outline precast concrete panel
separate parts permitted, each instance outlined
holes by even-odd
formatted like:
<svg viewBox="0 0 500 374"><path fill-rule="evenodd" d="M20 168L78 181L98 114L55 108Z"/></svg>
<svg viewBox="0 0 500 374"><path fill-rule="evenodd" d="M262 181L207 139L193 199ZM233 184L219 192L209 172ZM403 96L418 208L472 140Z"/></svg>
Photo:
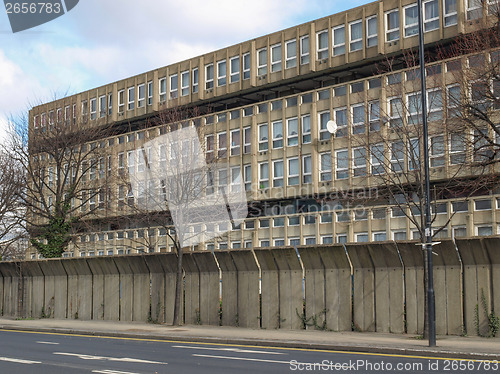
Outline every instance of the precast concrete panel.
<svg viewBox="0 0 500 374"><path fill-rule="evenodd" d="M454 243L450 240L442 240L440 244L433 246L433 273L435 296L436 333L440 335L461 335L463 330L462 277L462 272L460 259Z"/></svg>
<svg viewBox="0 0 500 374"><path fill-rule="evenodd" d="M375 308L375 283L374 266L369 253L368 246L364 244L350 244L346 246L349 257L352 263L353 269L353 321L355 328L361 331L376 331Z"/></svg>
<svg viewBox="0 0 500 374"><path fill-rule="evenodd" d="M44 278L43 273L37 261L27 261L22 263L23 271L25 275L25 295L27 296L24 301L26 314L26 317L38 318L40 317L44 301Z"/></svg>
<svg viewBox="0 0 500 374"><path fill-rule="evenodd" d="M236 267L237 273L237 292L238 302L237 300L238 325L242 327L251 328L258 328L260 324L259 286L259 269L252 251L248 250L240 250L238 251L230 251L231 256Z"/></svg>
<svg viewBox="0 0 500 374"><path fill-rule="evenodd" d="M102 258L91 258L87 259L88 264L93 274L93 319L100 319L117 321L120 320L120 274L116 265L112 257L106 257Z"/></svg>
<svg viewBox="0 0 500 374"><path fill-rule="evenodd" d="M134 287L134 274L131 268L129 263L128 256L123 256L119 257L113 257L113 261L114 261L119 273L120 304L120 321L133 321Z"/></svg>
<svg viewBox="0 0 500 374"><path fill-rule="evenodd" d="M489 260L487 251L483 248L481 240L477 239L456 239L456 243L462 262L463 267L464 299L464 315L466 331L468 335L477 335L477 330L476 326L479 321L478 330L481 335L488 334L488 319L483 306L483 294L488 314L491 309L491 264ZM477 322L476 310L476 306L479 313L479 320Z"/></svg>
<svg viewBox="0 0 500 374"><path fill-rule="evenodd" d="M133 290L132 318L134 321L145 322L148 320L150 309L150 275L148 267L144 259L144 255L125 256L128 262L129 266L132 272Z"/></svg>
<svg viewBox="0 0 500 374"><path fill-rule="evenodd" d="M151 320L155 322L165 323L165 273L161 264L158 254L145 254L144 259L150 271L151 289Z"/></svg>
<svg viewBox="0 0 500 374"><path fill-rule="evenodd" d="M237 326L239 322L238 319L238 284L237 269L229 252L227 251L216 251L214 253L221 269L221 277L222 297L221 301L222 307L222 325L227 326Z"/></svg>
<svg viewBox="0 0 500 374"><path fill-rule="evenodd" d="M18 317L18 305L19 300L18 298L20 279L20 270L15 262L0 262L0 272L4 278L3 307L3 312L5 316Z"/></svg>
<svg viewBox="0 0 500 374"><path fill-rule="evenodd" d="M185 272L184 292L185 318L185 324L199 324L200 318L200 274L192 253L183 253L183 268Z"/></svg>
<svg viewBox="0 0 500 374"><path fill-rule="evenodd" d="M276 329L280 327L280 314L279 283L278 268L275 262L272 254L272 250L264 249L255 249L254 252L257 258L261 271L261 326L265 329Z"/></svg>
<svg viewBox="0 0 500 374"><path fill-rule="evenodd" d="M44 274L45 282L44 313L46 317L53 318L67 318L67 303L68 281L67 274L62 264L62 260L58 259L52 259L46 260L39 261L39 266Z"/></svg>
<svg viewBox="0 0 500 374"><path fill-rule="evenodd" d="M200 294L200 319L198 323L208 325L219 325L220 289L220 271L214 256L211 252L194 252L193 257L199 270Z"/></svg>
<svg viewBox="0 0 500 374"><path fill-rule="evenodd" d="M404 268L404 275L406 312L407 332L410 334L422 334L424 330L425 291L424 286L424 260L422 248L415 242L397 242L397 246L403 262Z"/></svg>
<svg viewBox="0 0 500 374"><path fill-rule="evenodd" d="M352 293L351 266L343 245L333 245L331 246L319 248L319 252L325 271L325 303L327 328L336 331L351 331L352 327Z"/></svg>
<svg viewBox="0 0 500 374"><path fill-rule="evenodd" d="M157 255L160 263L163 269L165 276L164 278L165 288L164 298L165 302L164 306L165 320L166 323L172 323L173 319L175 302L175 296L177 271L177 267L178 259L177 254L173 253L162 253ZM183 304L181 299L180 308L181 308L179 312L181 317L183 314Z"/></svg>
<svg viewBox="0 0 500 374"><path fill-rule="evenodd" d="M396 247L395 243L374 243L368 245L368 250L375 269L375 303L376 331L381 332L404 333L404 294L403 265Z"/></svg>
<svg viewBox="0 0 500 374"><path fill-rule="evenodd" d="M271 251L278 269L279 283L280 327L286 329L302 329L303 301L303 271L298 257L294 249L288 248L277 248Z"/></svg>
<svg viewBox="0 0 500 374"><path fill-rule="evenodd" d="M68 293L67 308L68 318L72 318L86 320L92 319L93 299L93 275L89 266L86 258L73 258L69 259L64 259L62 263L68 276Z"/></svg>
<svg viewBox="0 0 500 374"><path fill-rule="evenodd" d="M298 250L304 267L305 281L305 317L308 321L306 325L306 329L315 329L324 325L326 326L326 308L325 281L325 271L319 251L319 249L314 247L299 247Z"/></svg>
<svg viewBox="0 0 500 374"><path fill-rule="evenodd" d="M497 316L500 315L500 238L496 237L497 238L482 238L483 245L487 252L491 263L492 289L492 308Z"/></svg>

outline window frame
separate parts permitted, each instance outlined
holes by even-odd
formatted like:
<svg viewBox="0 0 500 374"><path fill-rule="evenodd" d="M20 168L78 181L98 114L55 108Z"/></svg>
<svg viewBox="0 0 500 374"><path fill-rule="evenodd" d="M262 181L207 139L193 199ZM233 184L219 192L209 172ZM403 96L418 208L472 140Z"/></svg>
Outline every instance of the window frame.
<svg viewBox="0 0 500 374"><path fill-rule="evenodd" d="M268 55L267 47L263 47L265 48L261 48L256 51L257 61L257 76L261 77L267 75L268 57L267 53ZM261 54L265 54L265 61L262 65L260 62L261 56Z"/></svg>
<svg viewBox="0 0 500 374"><path fill-rule="evenodd" d="M356 20L349 23L349 51L352 52L358 51L363 49L363 19L358 19L360 20ZM360 25L361 27L361 37L357 39L352 39L353 35L352 30L353 26L357 26ZM353 45L354 44L359 45L359 47L355 48L354 50Z"/></svg>
<svg viewBox="0 0 500 374"><path fill-rule="evenodd" d="M231 83L235 83L240 81L240 56L238 55L236 56L234 56L229 59L230 71L230 77L229 82ZM233 61L234 61L237 60L237 64L234 66L237 66L237 71L233 71Z"/></svg>
<svg viewBox="0 0 500 374"><path fill-rule="evenodd" d="M285 41L285 69L294 68L297 66L297 40L295 39L291 39L287 41ZM290 48L289 46L294 43L295 43L295 48L293 57L289 57Z"/></svg>
<svg viewBox="0 0 500 374"><path fill-rule="evenodd" d="M300 65L310 64L310 51L309 34L306 35L302 36L301 36L299 40L300 48ZM305 42L307 39L307 52L304 52L305 46Z"/></svg>
<svg viewBox="0 0 500 374"><path fill-rule="evenodd" d="M181 97L188 96L190 91L190 71L188 70L181 72L180 76L182 77L180 79L181 83ZM183 84L185 83L185 77L187 77L187 85Z"/></svg>
<svg viewBox="0 0 500 374"><path fill-rule="evenodd" d="M401 22L399 12L399 8L395 8L388 11L384 13L384 17L385 21L384 23L385 31L385 41L388 42L392 42L396 41L400 39L400 34ZM394 13L397 13L397 17L398 23L396 28L389 29L388 26L389 26L388 17ZM394 34L395 36L394 37L390 36L390 35Z"/></svg>
<svg viewBox="0 0 500 374"><path fill-rule="evenodd" d="M300 183L300 163L298 155L297 157L293 157L287 158L287 184L288 186L299 185ZM297 173L292 175L291 170L291 163L293 162L297 162Z"/></svg>
<svg viewBox="0 0 500 374"><path fill-rule="evenodd" d="M373 47L378 45L378 24L377 15L373 15L366 18L366 47L368 48ZM375 28L376 30L375 34L369 34L369 24L371 20L375 20L376 26ZM373 44L370 44L370 40L374 40Z"/></svg>
<svg viewBox="0 0 500 374"><path fill-rule="evenodd" d="M214 64L212 63L210 63L205 65L205 89L208 90L213 89L214 87ZM211 72L211 74L209 74L209 69ZM209 78L209 75L211 75L211 78Z"/></svg>
<svg viewBox="0 0 500 374"><path fill-rule="evenodd" d="M332 181L332 158L331 160L332 155L331 152L322 152L318 154L319 158L319 181L322 182L327 182ZM323 162L324 157L329 158L329 163L330 165L329 169L325 168L324 161Z"/></svg>
<svg viewBox="0 0 500 374"><path fill-rule="evenodd" d="M404 37L407 38L415 36L417 36L419 28L418 27L418 15L417 17L415 22L413 23L407 24L407 16L406 12L414 7L418 14L418 8L417 3L413 3L403 7L403 21Z"/></svg>
<svg viewBox="0 0 500 374"><path fill-rule="evenodd" d="M226 86L227 82L227 63L226 59L222 59L224 60L217 61L217 87L221 87ZM223 72L220 71L223 70Z"/></svg>
<svg viewBox="0 0 500 374"><path fill-rule="evenodd" d="M268 161L258 162L258 173L259 189L265 189L269 188L269 163ZM267 167L267 177L263 175L263 166Z"/></svg>
<svg viewBox="0 0 500 374"><path fill-rule="evenodd" d="M329 54L328 53L329 47L328 34L329 36L328 29L324 29L317 32L316 35L317 56L317 60L322 60L328 58ZM325 33L326 35L326 46L324 47L320 47L320 39Z"/></svg>
<svg viewBox="0 0 500 374"><path fill-rule="evenodd" d="M345 55L346 51L345 45L346 43L346 35L345 24L341 24L332 28L332 54L334 57L338 56ZM340 32L338 31L342 30L344 37L342 42L337 44L335 42L335 36L336 32Z"/></svg>
<svg viewBox="0 0 500 374"><path fill-rule="evenodd" d="M282 47L281 43L278 43L271 46L270 45L271 63L271 73L278 72L282 70ZM276 49L279 48L279 60L274 60L274 49Z"/></svg>

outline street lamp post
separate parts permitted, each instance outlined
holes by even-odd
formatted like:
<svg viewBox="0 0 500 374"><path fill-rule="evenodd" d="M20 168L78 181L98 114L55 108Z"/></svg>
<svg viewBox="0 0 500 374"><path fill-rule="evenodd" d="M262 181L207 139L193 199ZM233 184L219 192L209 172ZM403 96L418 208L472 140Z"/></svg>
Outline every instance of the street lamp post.
<svg viewBox="0 0 500 374"><path fill-rule="evenodd" d="M427 254L427 298L429 347L436 347L435 305L435 299L433 281L432 243L431 224L430 191L429 164L428 139L427 107L426 88L426 80L423 25L422 12L422 0L417 0L418 14L419 40L419 57L421 81L421 90L423 130L423 157L425 185L425 240L423 247Z"/></svg>

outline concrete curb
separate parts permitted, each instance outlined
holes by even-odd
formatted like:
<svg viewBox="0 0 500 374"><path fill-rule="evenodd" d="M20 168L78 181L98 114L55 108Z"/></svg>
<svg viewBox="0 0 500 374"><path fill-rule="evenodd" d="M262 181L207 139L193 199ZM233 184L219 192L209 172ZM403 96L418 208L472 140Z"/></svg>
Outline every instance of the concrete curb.
<svg viewBox="0 0 500 374"><path fill-rule="evenodd" d="M216 344L232 344L237 345L284 348L338 351L344 352L373 353L408 356L431 357L433 358L446 356L446 358L500 361L500 354L490 354L470 352L465 352L435 348L436 349L398 348L387 346L374 346L338 344L327 344L311 342L247 338L225 338L205 336L189 336L178 334L158 335L154 334L137 332L133 333L104 331L94 330L93 331L61 328L31 328L16 326L0 325L0 330L9 330L25 332L55 333L62 334L69 334L107 338L151 339L165 341L192 342Z"/></svg>

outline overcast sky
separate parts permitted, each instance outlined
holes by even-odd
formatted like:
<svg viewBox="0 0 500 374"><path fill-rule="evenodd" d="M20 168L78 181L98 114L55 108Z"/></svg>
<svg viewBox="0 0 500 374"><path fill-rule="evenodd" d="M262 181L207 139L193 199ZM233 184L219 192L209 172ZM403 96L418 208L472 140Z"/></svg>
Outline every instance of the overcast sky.
<svg viewBox="0 0 500 374"><path fill-rule="evenodd" d="M79 4L68 13L50 22L32 29L13 34L4 8L0 3L0 133L5 126L10 115L17 115L31 106L68 94L72 94L189 58L279 30L355 7L370 2L365 0L344 1L336 0L254 0L250 1L228 0L141 0L80 0Z"/></svg>

